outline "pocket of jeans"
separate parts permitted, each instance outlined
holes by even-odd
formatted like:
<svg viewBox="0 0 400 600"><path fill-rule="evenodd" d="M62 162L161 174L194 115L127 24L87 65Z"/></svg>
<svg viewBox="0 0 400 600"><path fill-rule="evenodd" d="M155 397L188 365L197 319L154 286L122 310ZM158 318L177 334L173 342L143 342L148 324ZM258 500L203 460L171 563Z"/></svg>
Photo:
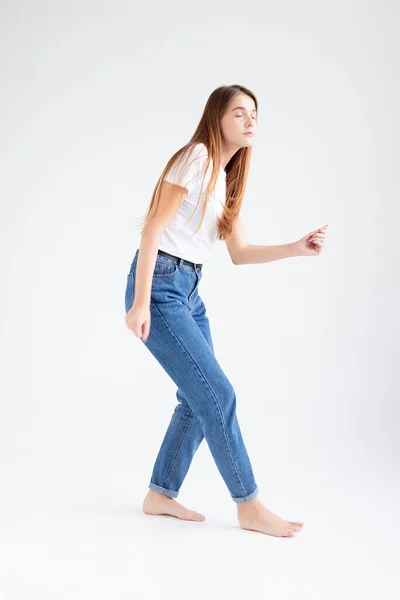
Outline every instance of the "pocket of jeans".
<svg viewBox="0 0 400 600"><path fill-rule="evenodd" d="M173 261L166 261L157 259L155 265L153 273L153 277L158 278L173 277L178 271L179 267L177 262Z"/></svg>

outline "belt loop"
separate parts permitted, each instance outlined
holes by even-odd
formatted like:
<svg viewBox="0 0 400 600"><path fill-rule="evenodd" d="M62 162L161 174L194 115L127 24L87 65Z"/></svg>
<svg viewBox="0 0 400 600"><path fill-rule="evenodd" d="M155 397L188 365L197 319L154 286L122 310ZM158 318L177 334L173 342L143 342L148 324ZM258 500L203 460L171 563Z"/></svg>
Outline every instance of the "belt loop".
<svg viewBox="0 0 400 600"><path fill-rule="evenodd" d="M180 268L181 268L184 260L183 258L180 258L178 263L179 267Z"/></svg>

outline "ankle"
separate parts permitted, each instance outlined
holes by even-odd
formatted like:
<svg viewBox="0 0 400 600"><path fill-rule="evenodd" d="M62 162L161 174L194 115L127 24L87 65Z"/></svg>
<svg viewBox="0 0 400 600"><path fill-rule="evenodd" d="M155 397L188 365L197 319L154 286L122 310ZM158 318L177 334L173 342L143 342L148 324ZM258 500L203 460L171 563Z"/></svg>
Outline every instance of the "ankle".
<svg viewBox="0 0 400 600"><path fill-rule="evenodd" d="M158 492L150 488L148 490L147 497L149 497L153 499L161 499L159 498L165 499L172 500L172 498L166 494Z"/></svg>
<svg viewBox="0 0 400 600"><path fill-rule="evenodd" d="M263 506L261 501L258 496L257 497L249 501L240 503L237 503L237 509L239 514L241 514L255 509L260 508Z"/></svg>
<svg viewBox="0 0 400 600"><path fill-rule="evenodd" d="M154 499L159 498L164 494L162 494L156 491L149 488L147 492L147 497L154 498Z"/></svg>

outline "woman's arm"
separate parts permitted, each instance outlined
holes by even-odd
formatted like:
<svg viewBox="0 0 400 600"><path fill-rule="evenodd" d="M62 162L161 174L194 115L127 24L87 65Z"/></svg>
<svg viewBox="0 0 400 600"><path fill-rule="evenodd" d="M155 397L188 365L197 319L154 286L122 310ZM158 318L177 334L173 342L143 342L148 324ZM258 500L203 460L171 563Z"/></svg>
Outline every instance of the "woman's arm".
<svg viewBox="0 0 400 600"><path fill-rule="evenodd" d="M269 262L293 256L295 256L295 249L293 244L286 244L269 246L249 244L247 238L244 228L239 217L235 222L233 228L230 238L226 240L226 245L232 261L235 265L246 264L253 264Z"/></svg>
<svg viewBox="0 0 400 600"><path fill-rule="evenodd" d="M239 252L239 262L234 262L234 264L252 264L265 263L291 257L298 256L294 242L285 244L277 245L253 245L249 244Z"/></svg>
<svg viewBox="0 0 400 600"><path fill-rule="evenodd" d="M182 201L187 194L187 189L163 180L161 188L159 202L155 215L147 221L143 229L136 268L134 304L135 307L150 306L152 279L155 266L160 238L164 230L172 220Z"/></svg>
<svg viewBox="0 0 400 600"><path fill-rule="evenodd" d="M319 254L325 239L327 226L313 231L297 241L285 244L277 245L255 245L249 244L242 224L239 217L234 224L232 233L229 239L226 240L226 245L232 261L235 265L264 263L297 256L305 256Z"/></svg>

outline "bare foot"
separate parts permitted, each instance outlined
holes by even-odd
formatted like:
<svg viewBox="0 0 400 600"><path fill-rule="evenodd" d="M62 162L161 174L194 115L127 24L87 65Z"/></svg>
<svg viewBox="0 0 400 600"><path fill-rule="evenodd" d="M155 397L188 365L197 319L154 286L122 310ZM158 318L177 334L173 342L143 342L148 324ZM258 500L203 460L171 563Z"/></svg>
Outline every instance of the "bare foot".
<svg viewBox="0 0 400 600"><path fill-rule="evenodd" d="M278 537L292 537L295 532L302 531L302 527L304 523L295 521L288 521L281 518L266 508L257 497L249 502L238 503L237 507L240 526L244 529L255 531Z"/></svg>
<svg viewBox="0 0 400 600"><path fill-rule="evenodd" d="M161 494L153 490L149 489L142 506L144 513L148 515L170 515L182 520L199 521L205 521L205 516L195 511L188 509L179 503L174 499L164 494Z"/></svg>

